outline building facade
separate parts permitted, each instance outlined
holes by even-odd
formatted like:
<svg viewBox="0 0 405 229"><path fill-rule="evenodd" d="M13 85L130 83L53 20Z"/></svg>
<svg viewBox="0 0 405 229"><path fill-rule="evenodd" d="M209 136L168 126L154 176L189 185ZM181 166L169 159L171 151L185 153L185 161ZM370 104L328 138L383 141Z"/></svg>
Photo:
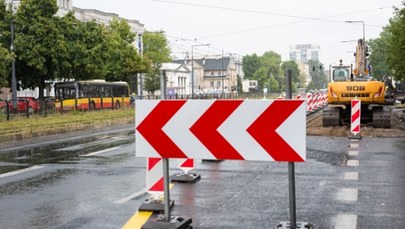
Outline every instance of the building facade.
<svg viewBox="0 0 405 229"><path fill-rule="evenodd" d="M237 65L232 57L222 57L220 58L207 58L193 59L195 63L191 63L191 60L187 59L180 59L173 61L176 63L183 63L193 67L191 68L194 69L194 86L196 94L200 94L223 93L221 92L227 93L236 92L237 88L237 82L238 72Z"/></svg>
<svg viewBox="0 0 405 229"><path fill-rule="evenodd" d="M299 45L294 45L290 46L289 57L290 60L295 61L302 63L307 63L308 60L320 61L319 60L320 45L310 44L297 44Z"/></svg>
<svg viewBox="0 0 405 229"><path fill-rule="evenodd" d="M118 14L105 12L93 9L81 9L74 6L73 0L55 0L57 4L59 9L56 15L59 16L63 16L72 11L77 19L84 22L90 21L94 21L100 24L108 25L113 18L116 18L120 20L126 20L128 24L131 28L133 32L138 33L142 33L144 30L144 25L137 20L121 18ZM18 7L19 1L14 0L13 5L14 8ZM5 0L5 2L8 6L12 1L12 0Z"/></svg>
<svg viewBox="0 0 405 229"><path fill-rule="evenodd" d="M190 77L191 73L191 67L185 64L181 63L164 63L160 69L165 70L166 78L166 95L170 98L183 98L191 93L191 81Z"/></svg>

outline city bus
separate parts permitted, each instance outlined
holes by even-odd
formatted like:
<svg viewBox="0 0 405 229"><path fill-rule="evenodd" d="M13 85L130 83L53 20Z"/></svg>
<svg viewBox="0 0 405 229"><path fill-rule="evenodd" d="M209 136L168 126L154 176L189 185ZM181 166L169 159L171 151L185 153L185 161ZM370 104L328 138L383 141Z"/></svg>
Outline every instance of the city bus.
<svg viewBox="0 0 405 229"><path fill-rule="evenodd" d="M130 100L129 87L128 83L120 81L116 82L107 82L104 80L87 80L85 81L72 81L55 83L54 90L55 88L55 108L57 111L76 110L89 110L110 108L113 109L118 109L122 107L131 107Z"/></svg>

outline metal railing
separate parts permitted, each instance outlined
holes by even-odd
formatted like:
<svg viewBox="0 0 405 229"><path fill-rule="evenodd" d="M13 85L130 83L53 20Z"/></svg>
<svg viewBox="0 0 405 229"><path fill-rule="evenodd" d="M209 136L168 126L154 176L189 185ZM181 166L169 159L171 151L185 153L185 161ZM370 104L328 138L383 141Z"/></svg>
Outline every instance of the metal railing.
<svg viewBox="0 0 405 229"><path fill-rule="evenodd" d="M47 99L40 101L32 99L26 98L18 98L16 102L17 106L15 109L13 106L13 100L0 100L0 119L3 118L9 120L15 117L24 117L24 116L28 118L34 115L46 115L55 111L53 101L49 99Z"/></svg>

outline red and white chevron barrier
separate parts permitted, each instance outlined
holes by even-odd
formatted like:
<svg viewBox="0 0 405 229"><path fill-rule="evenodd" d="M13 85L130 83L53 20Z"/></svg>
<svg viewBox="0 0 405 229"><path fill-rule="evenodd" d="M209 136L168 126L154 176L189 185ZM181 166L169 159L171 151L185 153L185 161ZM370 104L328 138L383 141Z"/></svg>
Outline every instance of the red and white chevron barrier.
<svg viewBox="0 0 405 229"><path fill-rule="evenodd" d="M182 170L183 170L183 172L187 174L188 173L195 168L194 161L194 159L181 159L179 164L179 168Z"/></svg>
<svg viewBox="0 0 405 229"><path fill-rule="evenodd" d="M154 196L157 196L163 194L164 190L163 169L163 165L162 158L147 158L147 162L146 183L146 188L148 193Z"/></svg>
<svg viewBox="0 0 405 229"><path fill-rule="evenodd" d="M150 196L138 209L139 211L143 211L162 212L164 209L164 189L163 166L163 158L152 158L147 158L146 185L146 189ZM174 205L174 201L170 200L169 206L171 207Z"/></svg>
<svg viewBox="0 0 405 229"><path fill-rule="evenodd" d="M356 98L351 101L351 132L356 135L356 134L360 133L360 128L361 110L361 101Z"/></svg>
<svg viewBox="0 0 405 229"><path fill-rule="evenodd" d="M136 100L136 148L137 156L146 157L211 159L224 160L228 159L245 160L303 162L306 158L306 119L305 102L301 100Z"/></svg>
<svg viewBox="0 0 405 229"><path fill-rule="evenodd" d="M308 111L312 111L312 93L308 92L307 95L306 99L307 103L307 107L306 110Z"/></svg>
<svg viewBox="0 0 405 229"><path fill-rule="evenodd" d="M321 102L322 106L325 106L327 103L327 92L326 91L322 91L322 101Z"/></svg>
<svg viewBox="0 0 405 229"><path fill-rule="evenodd" d="M179 159L179 168L184 172L175 174L170 177L171 181L174 182L190 183L195 182L201 178L201 176L197 174L193 173L191 173L189 172L195 168L195 164L194 159L189 158L187 159Z"/></svg>

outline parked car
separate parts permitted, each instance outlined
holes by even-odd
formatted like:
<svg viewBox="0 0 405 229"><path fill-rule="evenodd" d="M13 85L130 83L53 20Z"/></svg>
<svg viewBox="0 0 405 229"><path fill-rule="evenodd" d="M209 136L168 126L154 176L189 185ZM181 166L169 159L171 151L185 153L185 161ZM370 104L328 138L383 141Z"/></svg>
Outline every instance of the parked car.
<svg viewBox="0 0 405 229"><path fill-rule="evenodd" d="M6 101L0 100L0 112L3 112L5 110L6 106Z"/></svg>
<svg viewBox="0 0 405 229"><path fill-rule="evenodd" d="M21 113L23 112L27 112L27 108L28 108L28 112L31 113L38 112L40 109L39 101L33 97L18 97L17 100L17 112ZM9 101L9 111L12 112L12 110L13 106L12 101ZM1 108L5 111L5 108L6 107ZM3 100L4 106L5 106L5 102ZM3 104L0 104L0 108L1 106Z"/></svg>

